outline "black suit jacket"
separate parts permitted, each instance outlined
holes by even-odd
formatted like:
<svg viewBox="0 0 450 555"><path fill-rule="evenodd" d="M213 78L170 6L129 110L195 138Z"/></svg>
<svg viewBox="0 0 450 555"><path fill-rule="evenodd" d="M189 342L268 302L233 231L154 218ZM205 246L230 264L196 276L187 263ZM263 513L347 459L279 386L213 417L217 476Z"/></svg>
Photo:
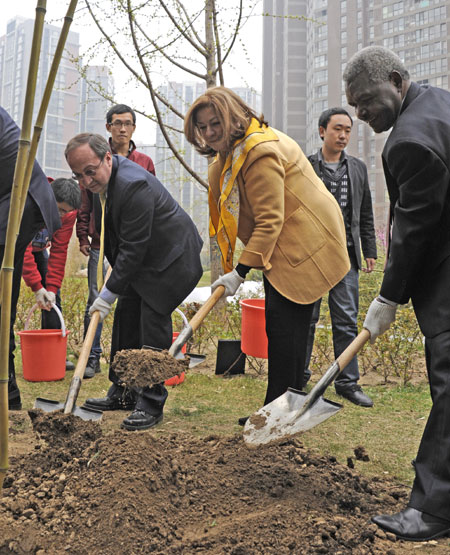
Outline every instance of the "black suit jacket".
<svg viewBox="0 0 450 555"><path fill-rule="evenodd" d="M138 293L155 311L164 314L171 313L186 297L194 289L202 274L200 254L203 243L193 222L186 212L182 209L156 177L135 163L121 156L113 155L112 173L107 190L105 229L105 254L113 267L112 273L105 286L111 291L120 295L130 284ZM96 222L100 222L101 218L96 217Z"/></svg>
<svg viewBox="0 0 450 555"><path fill-rule="evenodd" d="M10 198L13 182L14 172L18 149L18 143L20 136L20 131L18 127L6 111L0 106L0 244L5 244L6 230L9 212ZM61 225L61 223L55 198L51 187L46 177L37 162L35 162L30 182L28 194L37 204L42 215L43 223L48 230L51 236ZM24 211L24 218L28 216Z"/></svg>
<svg viewBox="0 0 450 555"><path fill-rule="evenodd" d="M365 164L357 158L347 155L348 170L350 185L350 191L352 207L350 227L357 261L359 270L362 266L361 249L365 258L377 258L377 254L373 212L372 205L372 200L369 186L367 169ZM317 175L321 178L320 162L318 152L308 157Z"/></svg>
<svg viewBox="0 0 450 555"><path fill-rule="evenodd" d="M387 264L381 290L381 295L400 304L412 299L419 324L425 336L431 337L450 329L450 159L450 93L441 89L412 82L402 105L400 114L385 145L382 155L383 166L390 199L392 219L392 236Z"/></svg>

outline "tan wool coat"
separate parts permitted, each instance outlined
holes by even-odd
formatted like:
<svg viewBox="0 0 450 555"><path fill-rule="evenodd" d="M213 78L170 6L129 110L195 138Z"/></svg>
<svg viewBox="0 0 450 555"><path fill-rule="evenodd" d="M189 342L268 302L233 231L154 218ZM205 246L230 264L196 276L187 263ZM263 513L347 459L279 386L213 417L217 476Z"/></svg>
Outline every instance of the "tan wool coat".
<svg viewBox="0 0 450 555"><path fill-rule="evenodd" d="M319 299L343 278L351 267L347 253L345 228L340 208L334 198L317 175L306 157L296 142L285 134L275 130L278 140L260 143L251 149L237 177L240 199L238 229L238 236L245 246L239 259L240 263L261 270L274 288L287 299L300 304L309 304ZM225 160L219 156L209 167L209 184L215 199L219 198L221 172Z"/></svg>

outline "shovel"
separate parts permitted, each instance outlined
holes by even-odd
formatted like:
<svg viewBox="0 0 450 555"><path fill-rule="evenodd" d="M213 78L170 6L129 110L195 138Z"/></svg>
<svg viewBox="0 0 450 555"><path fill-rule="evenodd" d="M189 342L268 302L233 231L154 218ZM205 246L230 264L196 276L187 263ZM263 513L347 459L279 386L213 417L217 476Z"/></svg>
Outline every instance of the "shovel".
<svg viewBox="0 0 450 555"><path fill-rule="evenodd" d="M102 416L102 411L78 407L75 404L79 392L93 342L100 318L100 313L96 311L92 314L90 322L81 350L67 396L65 403L60 403L57 401L47 399L39 398L35 400L34 408L42 409L46 412L52 412L57 410L64 409L64 414L73 414L85 420L100 420Z"/></svg>
<svg viewBox="0 0 450 555"><path fill-rule="evenodd" d="M182 360L185 358L182 352L182 348L185 344L193 335L208 314L217 303L222 296L225 290L224 286L219 285L211 295L200 308L190 321L186 323L176 339L172 344L168 351L168 355L178 360ZM205 360L205 355L186 353L190 357L189 368L192 368ZM150 349L156 351L163 351L160 348L144 345L143 349Z"/></svg>
<svg viewBox="0 0 450 555"><path fill-rule="evenodd" d="M361 349L370 337L369 330L363 329L358 335L332 364L312 389L309 394L290 388L282 395L260 409L247 420L243 433L245 442L251 446L259 445L281 440L300 432L309 430L337 413L343 405L324 399L322 395L328 386L335 380L338 375Z"/></svg>

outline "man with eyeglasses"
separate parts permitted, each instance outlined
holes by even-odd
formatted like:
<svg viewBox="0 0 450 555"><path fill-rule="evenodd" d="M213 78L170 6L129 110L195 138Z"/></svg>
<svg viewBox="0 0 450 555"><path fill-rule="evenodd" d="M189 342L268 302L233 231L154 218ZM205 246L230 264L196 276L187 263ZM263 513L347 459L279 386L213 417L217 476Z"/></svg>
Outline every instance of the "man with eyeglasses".
<svg viewBox="0 0 450 555"><path fill-rule="evenodd" d="M106 317L116 299L111 348L111 362L117 351L124 349L138 349L146 345L168 349L172 342L172 313L194 288L202 275L200 256L202 241L193 222L159 181L152 174L128 159L111 153L108 143L101 135L84 133L70 139L65 151L67 161L80 185L92 193L98 193L94 198L95 222L99 232L103 218L105 254L112 267L112 272L90 309L90 313L99 310L101 321ZM143 430L156 425L162 420L167 391L162 383L136 391L129 390L120 381L111 367L108 375L112 383L106 398L88 399L84 406L101 410L134 410L123 422L122 427L128 430ZM104 199L104 220L100 203Z"/></svg>
<svg viewBox="0 0 450 555"><path fill-rule="evenodd" d="M97 286L97 271L100 241L99 235L95 228L92 193L82 188L82 204L78 212L76 230L82 254L89 257L88 266L88 283L89 291L84 320L84 334L86 334L90 322L89 309L98 295ZM155 171L152 159L145 154L136 150L136 145L132 140L132 136L136 128L136 115L132 108L124 104L116 104L106 114L106 129L110 133L109 144L112 153L121 155L138 164L155 176ZM101 323L97 329L84 375L85 379L93 378L95 374L100 372L100 358L102 351L100 341L102 330Z"/></svg>
<svg viewBox="0 0 450 555"><path fill-rule="evenodd" d="M10 410L20 410L22 406L20 391L16 382L14 360L15 341L14 336L14 326L17 304L20 290L24 253L27 246L38 231L45 226L51 236L60 227L61 223L55 198L49 182L36 161L35 162L30 182L19 232L16 242L14 258L14 269L12 281L9 350L8 406ZM0 107L0 263L2 262L5 250L6 233L12 187L20 135L20 131L18 127L6 111Z"/></svg>
<svg viewBox="0 0 450 555"><path fill-rule="evenodd" d="M60 288L64 277L68 248L81 199L80 185L74 179L62 178L54 179L48 178L55 196L62 225L51 237L45 227L35 235L25 251L22 276L25 282L35 294L36 302L42 311L41 323L42 329L61 329L61 323L58 315L52 307L53 303L61 310ZM66 361L66 370L74 370L75 366L71 361Z"/></svg>

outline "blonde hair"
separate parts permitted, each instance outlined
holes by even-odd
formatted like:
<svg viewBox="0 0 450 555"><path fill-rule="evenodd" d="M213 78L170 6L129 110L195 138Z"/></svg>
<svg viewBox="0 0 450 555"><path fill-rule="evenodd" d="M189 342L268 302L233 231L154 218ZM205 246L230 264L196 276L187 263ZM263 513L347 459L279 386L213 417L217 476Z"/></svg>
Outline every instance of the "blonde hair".
<svg viewBox="0 0 450 555"><path fill-rule="evenodd" d="M227 141L227 151L231 151L233 143L244 136L252 118L256 118L261 124L268 124L264 120L264 115L258 116L234 91L222 86L218 86L206 90L203 94L196 99L187 112L184 119L184 132L187 139L195 148L199 153L206 156L210 156L216 153L213 149L206 144L197 126L197 113L201 109L210 107L214 109L223 129L224 136Z"/></svg>

